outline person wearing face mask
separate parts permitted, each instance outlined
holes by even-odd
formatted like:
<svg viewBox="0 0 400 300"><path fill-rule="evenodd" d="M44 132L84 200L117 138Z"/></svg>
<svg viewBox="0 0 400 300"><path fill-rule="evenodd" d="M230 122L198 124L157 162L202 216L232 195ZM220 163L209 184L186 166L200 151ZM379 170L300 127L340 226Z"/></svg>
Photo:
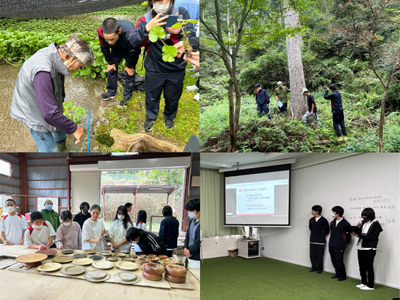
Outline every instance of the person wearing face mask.
<svg viewBox="0 0 400 300"><path fill-rule="evenodd" d="M147 218L147 214L145 210L140 210L138 213L136 222L134 227L138 229L140 229L144 231L147 231L146 224ZM137 255L143 254L143 253L140 247L136 242L134 245L134 250Z"/></svg>
<svg viewBox="0 0 400 300"><path fill-rule="evenodd" d="M128 254L130 253L131 243L126 240L126 234L129 228L134 227L132 222L125 206L119 206L117 210L116 215L114 220L111 224L109 229L109 233L110 239L112 246L112 252L119 252L123 253Z"/></svg>
<svg viewBox="0 0 400 300"><path fill-rule="evenodd" d="M50 222L55 232L56 232L60 225L60 221L59 214L55 211L53 209L53 202L49 199L48 199L44 202L44 206L45 208L41 210L41 212L43 215L43 219ZM54 247L55 247L55 245L51 246Z"/></svg>
<svg viewBox="0 0 400 300"><path fill-rule="evenodd" d="M148 255L150 254L163 255L167 255L167 249L165 244L161 238L153 233L144 231L145 230L134 228L136 227L131 227L127 232L126 236L126 240L133 243L138 245L144 254Z"/></svg>
<svg viewBox="0 0 400 300"><path fill-rule="evenodd" d="M91 218L91 214L89 212L89 207L90 207L89 203L85 202L82 202L80 205L80 212L74 216L74 217L73 221L78 223L82 230L82 227L84 223L87 219Z"/></svg>
<svg viewBox="0 0 400 300"><path fill-rule="evenodd" d="M314 216L309 220L310 238L310 258L312 266L309 272L315 272L315 271L319 274L321 274L323 270L323 260L325 248L326 241L326 237L329 233L329 224L327 220L321 215L322 211L322 207L319 205L315 205L312 207L311 214Z"/></svg>
<svg viewBox="0 0 400 300"><path fill-rule="evenodd" d="M61 226L57 229L55 243L57 248L61 250L66 249L82 249L82 237L81 228L77 222L72 222L72 215L70 211L66 210L61 213L61 218L63 222Z"/></svg>
<svg viewBox="0 0 400 300"><path fill-rule="evenodd" d="M50 248L53 243L56 233L53 228L50 222L43 220L43 215L40 211L35 211L30 214L30 220L32 225L25 231L24 238L24 246L28 248L36 249L41 250L46 250L50 249Z"/></svg>
<svg viewBox="0 0 400 300"><path fill-rule="evenodd" d="M60 46L54 43L49 46L38 51L24 63L19 73L15 87L10 112L10 116L15 119L24 123L28 128L38 148L39 152L69 152L65 144L67 135L74 135L76 139L75 144L78 144L82 139L84 130L71 120L63 115L63 104L65 96L64 79L68 72L77 70L85 65L89 66L93 63L94 59L93 51L87 42L78 37L70 37L65 44Z"/></svg>
<svg viewBox="0 0 400 300"><path fill-rule="evenodd" d="M185 208L188 212L188 216L192 219L189 224L186 234L184 246L184 255L192 260L199 261L200 259L200 199L193 199L186 203ZM189 264L190 266L190 261Z"/></svg>
<svg viewBox="0 0 400 300"><path fill-rule="evenodd" d="M344 261L344 254L348 244L351 238L351 235L346 233L344 229L345 226L350 226L349 222L343 218L344 210L341 206L334 206L332 209L332 214L333 220L330 224L330 229L331 233L329 243L329 251L331 258L332 263L335 269L335 276L330 278L336 279L336 278L340 281L344 281L346 278L346 271Z"/></svg>
<svg viewBox="0 0 400 300"><path fill-rule="evenodd" d="M255 87L255 97L257 108L257 115L261 118L262 111L264 111L265 115L270 119L271 119L269 112L269 106L270 100L268 92L264 89L261 88L260 84L256 83L254 87Z"/></svg>
<svg viewBox="0 0 400 300"><path fill-rule="evenodd" d="M160 101L162 92L165 100L164 119L164 125L169 129L173 129L174 125L174 120L177 114L179 101L183 90L185 75L185 70L187 63L182 57L176 57L173 62L164 62L162 50L164 44L173 45L182 40L182 28L165 28L166 38L163 42L158 39L157 42L149 43L149 32L153 27L165 25L167 17L161 17L161 15L174 15L182 16L184 20L191 18L186 8L176 6L173 0L150 0L147 2L149 11L137 22L135 30L130 35L129 40L134 48L146 46L147 54L144 61L144 65L146 72L145 76L146 102L146 120L144 124L145 131L151 131L154 125L159 112ZM195 37L195 30L193 24L189 23L186 27L186 34L188 38Z"/></svg>
<svg viewBox="0 0 400 300"><path fill-rule="evenodd" d="M179 222L176 217L173 217L173 212L171 206L168 205L163 208L162 213L165 218L161 221L159 233L159 237L163 240L167 247L167 252L168 258L172 256L173 252L177 247L177 242L179 234Z"/></svg>
<svg viewBox="0 0 400 300"><path fill-rule="evenodd" d="M101 50L108 65L107 68L107 92L102 94L101 97L104 100L114 98L117 92L117 85L118 67L123 58L125 58L126 65L125 69L126 77L123 95L123 99L120 103L121 106L126 106L131 97L135 87L135 70L138 59L141 52L141 48L135 48L129 43L128 39L130 34L136 27L130 22L125 20L117 20L114 18L106 18L98 29L98 34Z"/></svg>
<svg viewBox="0 0 400 300"><path fill-rule="evenodd" d="M358 260L361 279L361 284L355 286L363 290L374 290L374 270L373 265L379 239L380 232L384 231L375 216L375 211L371 208L366 208L362 211L361 216L363 220L358 223L358 226L362 228L361 231L361 235L358 235L352 231L352 235L359 238L357 245Z"/></svg>
<svg viewBox="0 0 400 300"><path fill-rule="evenodd" d="M16 212L15 207L16 209L15 201L12 199L7 199L5 202L5 208L8 213L4 218L0 220L0 235L2 240L5 245L23 245L24 241L24 231L28 228L28 224L26 218L20 214Z"/></svg>
<svg viewBox="0 0 400 300"><path fill-rule="evenodd" d="M102 241L102 237L103 237L105 233L105 229L104 222L100 219L99 219L101 211L100 206L95 204L90 208L91 218L87 219L83 225L82 232L82 239L83 241L82 246L82 250L92 249L98 251L104 251L104 246Z"/></svg>

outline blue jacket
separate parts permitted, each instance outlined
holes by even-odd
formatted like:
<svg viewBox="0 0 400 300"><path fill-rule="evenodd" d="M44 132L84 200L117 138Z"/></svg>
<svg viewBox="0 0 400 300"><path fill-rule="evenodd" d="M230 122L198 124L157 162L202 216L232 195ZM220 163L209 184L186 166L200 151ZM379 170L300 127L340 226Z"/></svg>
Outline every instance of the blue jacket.
<svg viewBox="0 0 400 300"><path fill-rule="evenodd" d="M163 241L169 250L177 247L177 241L179 234L179 222L175 217L171 216L166 216L161 222L160 227L159 236Z"/></svg>
<svg viewBox="0 0 400 300"><path fill-rule="evenodd" d="M269 104L270 102L269 96L268 92L264 89L260 89L262 90L257 91L255 95L256 96L256 100L257 104L262 105Z"/></svg>
<svg viewBox="0 0 400 300"><path fill-rule="evenodd" d="M328 95L328 90L326 90L324 94L324 98L327 99L331 100L332 112L333 113L343 113L343 108L342 103L341 96L340 92L336 91Z"/></svg>

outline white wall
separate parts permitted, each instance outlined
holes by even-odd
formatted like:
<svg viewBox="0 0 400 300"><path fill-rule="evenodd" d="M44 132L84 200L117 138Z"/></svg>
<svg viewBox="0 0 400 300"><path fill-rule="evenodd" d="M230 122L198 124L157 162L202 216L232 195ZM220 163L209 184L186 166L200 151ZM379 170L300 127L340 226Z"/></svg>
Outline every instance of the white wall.
<svg viewBox="0 0 400 300"><path fill-rule="evenodd" d="M202 258L206 259L219 257L228 256L228 249L231 248L237 248L237 241L240 236L238 235L233 235L231 236L220 236L215 237L203 238L202 243Z"/></svg>
<svg viewBox="0 0 400 300"><path fill-rule="evenodd" d="M345 210L344 217L352 224L356 224L360 218L360 213L364 207L373 207L384 230L380 235L377 254L375 260L375 282L394 287L400 288L399 263L400 250L399 243L399 224L400 218L399 203L400 193L399 189L400 183L399 171L400 167L399 154L362 154L312 166L313 155L299 160L292 167L291 190L291 228L261 228L260 233L262 252L263 256L281 260L309 267L309 236L308 221L311 216L310 210L313 205L318 204L323 207L322 215L331 221L331 208L336 205L342 206ZM353 238L346 251L345 258L346 269L349 277L359 278L356 244L357 239ZM324 270L330 272L334 272L328 251L326 247L324 261Z"/></svg>
<svg viewBox="0 0 400 300"><path fill-rule="evenodd" d="M74 215L80 211L79 207L82 202L88 202L90 206L94 204L100 204L100 183L100 172L98 171L89 172L83 171L85 172L71 172L71 192L72 204L71 211Z"/></svg>

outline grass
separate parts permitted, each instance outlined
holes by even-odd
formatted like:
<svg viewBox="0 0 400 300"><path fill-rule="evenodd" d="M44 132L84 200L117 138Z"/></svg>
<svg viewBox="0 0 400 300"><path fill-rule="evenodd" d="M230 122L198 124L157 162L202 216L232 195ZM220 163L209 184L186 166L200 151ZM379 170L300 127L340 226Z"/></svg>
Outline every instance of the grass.
<svg viewBox="0 0 400 300"><path fill-rule="evenodd" d="M299 300L303 299L312 300L329 300L333 299L348 300L378 300L391 299L399 296L399 290L381 285L375 285L375 290L371 291L363 291L356 288L356 284L360 284L360 280L349 278L345 281L339 282L335 279L331 279L332 274L328 273L316 274L315 272L310 273L308 268L267 258L252 259L248 260L240 258L223 257L223 258L206 259L201 266L201 299L214 300L222 300L226 299L233 300L237 299L256 300L260 299L265 300Z"/></svg>

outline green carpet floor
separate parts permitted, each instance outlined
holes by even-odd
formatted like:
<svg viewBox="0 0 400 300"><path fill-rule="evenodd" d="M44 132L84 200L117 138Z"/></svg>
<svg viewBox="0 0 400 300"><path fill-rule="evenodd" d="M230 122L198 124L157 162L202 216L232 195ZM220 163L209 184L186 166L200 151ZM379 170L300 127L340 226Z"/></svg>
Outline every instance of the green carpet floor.
<svg viewBox="0 0 400 300"><path fill-rule="evenodd" d="M224 257L204 260L201 266L201 300L219 300L228 299L253 300L257 299L270 300L295 300L299 299L316 300L390 300L399 296L399 290L380 285L375 285L375 290L371 291L367 291L359 290L356 285L362 283L358 280L349 278L342 282L332 279L333 274L324 272L320 275L315 272L310 273L308 268L267 258L252 259L248 260L236 257Z"/></svg>

